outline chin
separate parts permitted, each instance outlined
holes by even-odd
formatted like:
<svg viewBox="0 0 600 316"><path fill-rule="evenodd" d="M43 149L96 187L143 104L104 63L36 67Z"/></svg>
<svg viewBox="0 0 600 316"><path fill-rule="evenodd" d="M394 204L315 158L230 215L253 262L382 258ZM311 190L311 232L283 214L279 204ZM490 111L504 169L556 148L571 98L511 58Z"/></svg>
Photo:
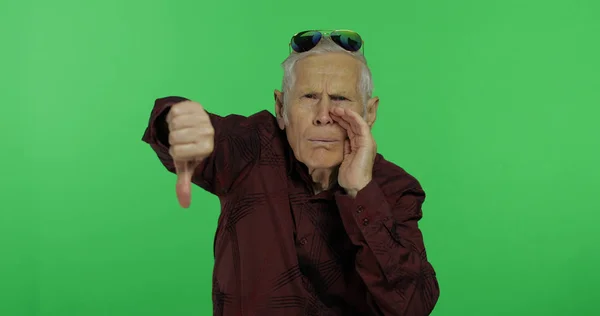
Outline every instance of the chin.
<svg viewBox="0 0 600 316"><path fill-rule="evenodd" d="M342 161L341 157L336 157L340 155L324 155L326 156L319 156L307 157L304 162L306 166L310 169L331 169L339 166ZM328 158L327 156L332 156Z"/></svg>
<svg viewBox="0 0 600 316"><path fill-rule="evenodd" d="M338 162L334 163L330 162L315 162L311 163L308 163L306 164L309 169L332 169L339 166L341 164Z"/></svg>

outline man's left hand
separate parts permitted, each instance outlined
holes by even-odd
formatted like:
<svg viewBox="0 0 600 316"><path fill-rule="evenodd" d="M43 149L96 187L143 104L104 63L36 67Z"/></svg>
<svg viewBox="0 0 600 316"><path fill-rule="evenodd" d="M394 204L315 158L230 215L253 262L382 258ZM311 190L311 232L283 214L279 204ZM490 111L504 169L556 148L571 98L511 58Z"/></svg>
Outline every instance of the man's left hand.
<svg viewBox="0 0 600 316"><path fill-rule="evenodd" d="M336 107L331 110L332 118L347 131L348 138L345 142L344 147L344 156L338 172L338 182L341 187L344 188L347 194L353 197L372 180L372 174L373 166L377 151L375 142L368 124L359 114L349 109Z"/></svg>

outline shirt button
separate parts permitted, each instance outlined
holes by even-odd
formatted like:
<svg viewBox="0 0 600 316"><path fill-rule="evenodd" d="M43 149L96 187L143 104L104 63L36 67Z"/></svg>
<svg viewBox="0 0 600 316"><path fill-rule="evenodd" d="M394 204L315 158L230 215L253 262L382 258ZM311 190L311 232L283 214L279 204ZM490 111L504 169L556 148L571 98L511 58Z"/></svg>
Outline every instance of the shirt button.
<svg viewBox="0 0 600 316"><path fill-rule="evenodd" d="M357 208L357 213L359 214L364 211L364 207L359 205Z"/></svg>
<svg viewBox="0 0 600 316"><path fill-rule="evenodd" d="M369 220L365 218L364 220L363 218L363 224L364 226L368 226L369 222Z"/></svg>
<svg viewBox="0 0 600 316"><path fill-rule="evenodd" d="M307 243L307 239L306 238L302 238L300 241L301 246L302 245L305 245Z"/></svg>

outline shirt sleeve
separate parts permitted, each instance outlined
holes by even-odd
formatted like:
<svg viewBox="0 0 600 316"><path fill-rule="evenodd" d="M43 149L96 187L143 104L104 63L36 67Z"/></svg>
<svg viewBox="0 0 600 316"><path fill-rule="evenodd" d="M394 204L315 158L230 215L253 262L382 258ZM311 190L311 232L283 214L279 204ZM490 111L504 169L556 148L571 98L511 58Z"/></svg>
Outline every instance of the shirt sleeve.
<svg viewBox="0 0 600 316"><path fill-rule="evenodd" d="M243 178L258 159L260 150L258 133L253 124L253 117L247 117L236 115L221 116L207 112L215 132L214 149L212 154L201 162L195 171L192 182L215 195L222 195L227 193ZM158 157L163 166L171 173L175 173L174 163L169 153L168 134L165 119L170 107L174 104L187 100L181 97L167 97L156 100L150 116L149 122L143 136L142 140L150 145Z"/></svg>
<svg viewBox="0 0 600 316"><path fill-rule="evenodd" d="M398 181L395 196L387 196L376 182L372 181L353 198L342 194L336 195L336 201L346 230L353 243L359 247L356 259L356 269L368 288L379 314L388 316L397 315L426 316L430 314L439 296L439 288L433 267L427 260L422 234L417 225L422 216L421 207L426 195L416 181L411 181L412 186L406 186L406 181Z"/></svg>

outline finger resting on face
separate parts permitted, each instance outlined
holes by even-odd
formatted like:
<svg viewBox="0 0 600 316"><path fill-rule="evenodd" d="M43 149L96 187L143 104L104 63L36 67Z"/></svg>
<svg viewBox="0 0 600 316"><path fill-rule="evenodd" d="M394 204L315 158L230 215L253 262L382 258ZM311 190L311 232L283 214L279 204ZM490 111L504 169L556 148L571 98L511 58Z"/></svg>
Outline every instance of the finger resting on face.
<svg viewBox="0 0 600 316"><path fill-rule="evenodd" d="M347 123L341 116L335 115L331 115L332 119L337 122L341 125L344 124L348 125L348 121Z"/></svg>
<svg viewBox="0 0 600 316"><path fill-rule="evenodd" d="M345 120L350 124L354 132L359 135L362 135L368 132L368 126L367 124L361 116L356 112L348 109L344 109L344 115L341 117Z"/></svg>
<svg viewBox="0 0 600 316"><path fill-rule="evenodd" d="M341 117L337 116L332 116L332 117L341 127L345 129L348 135L348 137L353 137L354 135L354 133L350 124L350 123L345 120Z"/></svg>
<svg viewBox="0 0 600 316"><path fill-rule="evenodd" d="M333 107L330 112L333 114L340 116L344 114L344 109L339 107Z"/></svg>
<svg viewBox="0 0 600 316"><path fill-rule="evenodd" d="M360 133L360 128L354 123L355 119L351 116L345 113L339 116L338 117L338 123L348 131L352 131L355 135Z"/></svg>

